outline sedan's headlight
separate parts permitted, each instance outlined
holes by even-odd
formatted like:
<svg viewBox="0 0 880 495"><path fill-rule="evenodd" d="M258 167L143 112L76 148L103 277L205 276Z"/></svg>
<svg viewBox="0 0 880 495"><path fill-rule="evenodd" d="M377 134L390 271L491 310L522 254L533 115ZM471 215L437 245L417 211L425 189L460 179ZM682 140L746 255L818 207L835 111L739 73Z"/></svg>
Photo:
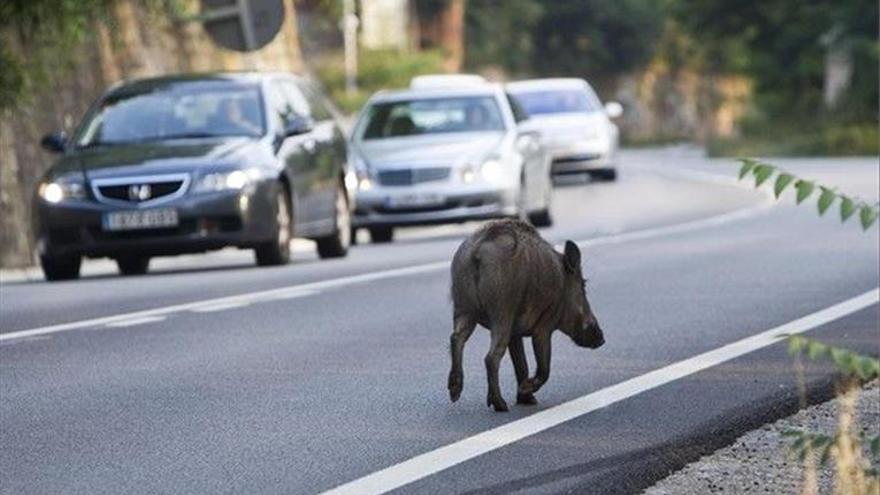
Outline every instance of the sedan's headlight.
<svg viewBox="0 0 880 495"><path fill-rule="evenodd" d="M369 191L372 187L372 181L369 174L366 170L357 170L356 174L357 180L357 186L358 190L363 191Z"/></svg>
<svg viewBox="0 0 880 495"><path fill-rule="evenodd" d="M252 169L247 171L239 170L228 172L209 173L201 177L195 185L193 190L198 193L205 192L212 192L228 190L239 190L243 189L253 182L259 175L258 171Z"/></svg>
<svg viewBox="0 0 880 495"><path fill-rule="evenodd" d="M52 204L56 204L66 199L81 199L85 197L85 189L83 184L75 182L67 182L53 181L41 183L38 189L39 196L45 201Z"/></svg>
<svg viewBox="0 0 880 495"><path fill-rule="evenodd" d="M504 181L504 171L501 162L497 159L487 159L482 165L480 169L480 173L485 180L489 182L498 183Z"/></svg>

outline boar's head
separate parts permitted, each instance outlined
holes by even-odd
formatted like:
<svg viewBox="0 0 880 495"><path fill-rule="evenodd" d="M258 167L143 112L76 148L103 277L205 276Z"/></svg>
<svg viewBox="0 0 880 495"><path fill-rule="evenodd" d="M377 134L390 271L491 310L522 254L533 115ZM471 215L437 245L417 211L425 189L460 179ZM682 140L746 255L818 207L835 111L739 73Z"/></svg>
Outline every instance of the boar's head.
<svg viewBox="0 0 880 495"><path fill-rule="evenodd" d="M562 296L563 311L559 329L570 337L579 347L598 348L605 343L603 333L586 297L585 282L582 272L580 251L576 244L567 240L562 258L564 269L564 292Z"/></svg>

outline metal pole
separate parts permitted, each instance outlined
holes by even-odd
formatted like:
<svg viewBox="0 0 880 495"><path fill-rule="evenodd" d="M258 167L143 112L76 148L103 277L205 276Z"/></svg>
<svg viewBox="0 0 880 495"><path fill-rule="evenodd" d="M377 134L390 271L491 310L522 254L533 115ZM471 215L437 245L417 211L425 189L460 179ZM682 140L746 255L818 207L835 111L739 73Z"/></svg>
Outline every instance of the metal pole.
<svg viewBox="0 0 880 495"><path fill-rule="evenodd" d="M346 81L346 91L349 96L353 95L357 90L357 69L358 65L357 54L357 30L359 21L355 13L355 0L343 0L343 15L342 24L344 39L344 57Z"/></svg>
<svg viewBox="0 0 880 495"><path fill-rule="evenodd" d="M243 35L246 51L244 56L245 68L248 70L256 70L256 64L253 58L253 52L256 47L256 41L254 32L253 21L250 9L249 0L237 0L239 22Z"/></svg>

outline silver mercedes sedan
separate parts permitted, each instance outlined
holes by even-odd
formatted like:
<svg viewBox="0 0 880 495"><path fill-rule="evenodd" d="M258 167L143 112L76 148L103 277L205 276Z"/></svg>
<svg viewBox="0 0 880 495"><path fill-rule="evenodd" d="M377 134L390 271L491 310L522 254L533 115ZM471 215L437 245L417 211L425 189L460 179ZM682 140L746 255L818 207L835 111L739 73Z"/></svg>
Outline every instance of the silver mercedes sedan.
<svg viewBox="0 0 880 495"><path fill-rule="evenodd" d="M550 156L543 147L539 133L520 125L528 116L499 84L479 84L465 87L411 89L378 93L369 100L358 116L351 138L350 156L356 172L355 210L353 228L368 228L372 242L390 242L396 226L462 222L469 220L516 216L529 220L537 226L548 226L551 222L550 210L552 189L550 174Z"/></svg>

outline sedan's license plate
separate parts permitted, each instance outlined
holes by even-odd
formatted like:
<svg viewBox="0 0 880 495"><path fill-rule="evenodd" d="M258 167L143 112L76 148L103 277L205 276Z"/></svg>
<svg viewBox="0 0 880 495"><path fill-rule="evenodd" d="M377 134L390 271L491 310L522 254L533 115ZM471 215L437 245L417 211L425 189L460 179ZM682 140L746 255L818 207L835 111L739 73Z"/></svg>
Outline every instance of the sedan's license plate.
<svg viewBox="0 0 880 495"><path fill-rule="evenodd" d="M445 201L445 197L439 194L425 193L415 193L411 194L405 194L387 197L387 205L392 208L402 208L425 207L437 206L442 205Z"/></svg>
<svg viewBox="0 0 880 495"><path fill-rule="evenodd" d="M112 231L146 229L176 227L179 223L177 211L174 209L152 209L150 210L128 211L116 212L105 214L103 218L103 226L104 230Z"/></svg>

